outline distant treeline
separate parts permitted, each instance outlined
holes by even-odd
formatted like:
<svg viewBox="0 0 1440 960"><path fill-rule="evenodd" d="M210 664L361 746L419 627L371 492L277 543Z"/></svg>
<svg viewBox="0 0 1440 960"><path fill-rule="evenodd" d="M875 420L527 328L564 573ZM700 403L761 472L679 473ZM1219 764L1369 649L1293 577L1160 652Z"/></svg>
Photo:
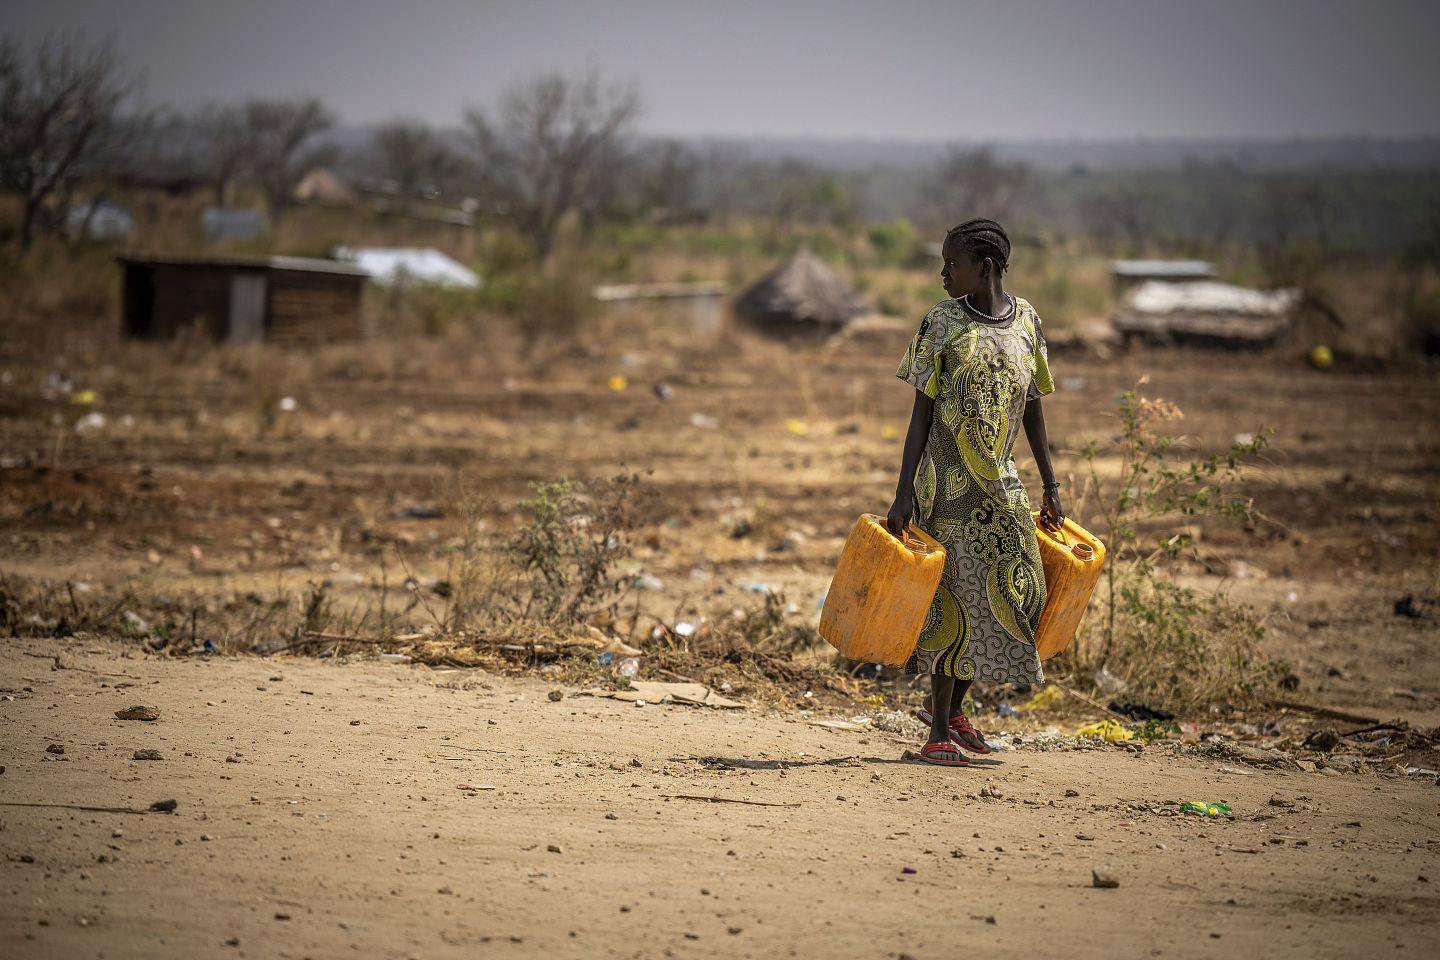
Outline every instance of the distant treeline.
<svg viewBox="0 0 1440 960"><path fill-rule="evenodd" d="M1440 140L1017 142L990 145L900 144L882 141L668 140L642 136L634 125L642 104L638 92L595 76L541 75L503 91L493 108L470 107L454 126L440 128L407 117L369 128L338 127L336 115L315 99L246 100L182 113L142 102L138 77L119 60L110 44L90 44L80 35L56 35L30 47L0 36L0 187L20 197L21 222L0 230L26 248L38 233L72 233L73 212L136 187L211 194L215 206L230 206L240 185L259 191L273 224L293 202L306 175L323 167L358 196L382 196L386 203L441 205L480 224L509 225L542 261L550 255L563 224L576 223L585 237L605 223L722 223L737 217L769 222L776 236L801 224L855 225L907 221L920 250L951 224L972 216L992 216L1037 239L1058 235L1088 237L1115 251L1168 249L1196 253L1248 243L1261 251L1406 257L1432 265L1440 245Z"/></svg>

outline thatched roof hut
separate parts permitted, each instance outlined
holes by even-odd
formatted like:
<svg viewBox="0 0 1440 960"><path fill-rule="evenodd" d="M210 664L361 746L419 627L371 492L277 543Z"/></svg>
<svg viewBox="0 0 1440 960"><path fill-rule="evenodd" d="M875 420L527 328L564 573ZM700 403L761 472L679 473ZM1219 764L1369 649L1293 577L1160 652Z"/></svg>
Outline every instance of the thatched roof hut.
<svg viewBox="0 0 1440 960"><path fill-rule="evenodd" d="M854 318L874 312L869 303L807 247L802 247L741 294L734 306L735 315L770 333L781 335L826 335L835 333Z"/></svg>

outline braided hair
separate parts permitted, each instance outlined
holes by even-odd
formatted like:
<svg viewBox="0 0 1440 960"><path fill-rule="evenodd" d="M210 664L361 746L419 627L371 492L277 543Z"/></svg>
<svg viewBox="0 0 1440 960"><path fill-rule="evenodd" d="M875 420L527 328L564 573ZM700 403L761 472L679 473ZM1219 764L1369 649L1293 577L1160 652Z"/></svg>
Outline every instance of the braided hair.
<svg viewBox="0 0 1440 960"><path fill-rule="evenodd" d="M999 273L1003 275L1007 268L1011 249L1011 244L1005 231L997 221L976 217L950 229L946 236L945 245L952 244L968 252L977 259L988 257L994 262Z"/></svg>

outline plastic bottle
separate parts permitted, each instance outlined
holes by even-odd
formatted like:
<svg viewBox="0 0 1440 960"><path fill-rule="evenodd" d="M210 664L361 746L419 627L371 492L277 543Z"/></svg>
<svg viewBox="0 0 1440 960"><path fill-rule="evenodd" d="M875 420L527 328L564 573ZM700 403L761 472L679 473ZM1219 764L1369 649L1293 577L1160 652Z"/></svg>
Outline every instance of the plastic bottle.
<svg viewBox="0 0 1440 960"><path fill-rule="evenodd" d="M412 662L412 658L408 655L395 653L381 653L379 659L390 662L407 664Z"/></svg>
<svg viewBox="0 0 1440 960"><path fill-rule="evenodd" d="M638 658L633 657L629 657L619 661L617 669L620 674L628 678L633 678L637 676L640 666Z"/></svg>

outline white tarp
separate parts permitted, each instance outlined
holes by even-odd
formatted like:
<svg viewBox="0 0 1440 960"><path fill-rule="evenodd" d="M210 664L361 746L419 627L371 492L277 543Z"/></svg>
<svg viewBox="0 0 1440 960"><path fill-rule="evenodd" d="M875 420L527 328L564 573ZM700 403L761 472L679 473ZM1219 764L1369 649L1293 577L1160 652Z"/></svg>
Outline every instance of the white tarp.
<svg viewBox="0 0 1440 960"><path fill-rule="evenodd" d="M422 283L448 287L477 288L481 285L480 276L434 248L337 247L331 253L337 259L353 262L370 276L373 282L385 286L408 283Z"/></svg>
<svg viewBox="0 0 1440 960"><path fill-rule="evenodd" d="M1152 314L1186 313L1193 314L1233 314L1257 316L1278 316L1288 313L1300 300L1300 291L1293 289L1263 291L1212 281L1201 281L1180 283L1149 281L1140 285L1125 298L1126 305L1139 313Z"/></svg>

